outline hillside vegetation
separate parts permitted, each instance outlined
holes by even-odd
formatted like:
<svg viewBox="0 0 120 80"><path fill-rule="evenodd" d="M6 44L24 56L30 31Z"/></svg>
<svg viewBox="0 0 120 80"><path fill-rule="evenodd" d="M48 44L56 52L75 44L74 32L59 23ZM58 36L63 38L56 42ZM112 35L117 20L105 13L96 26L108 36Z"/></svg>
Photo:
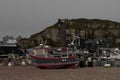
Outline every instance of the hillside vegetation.
<svg viewBox="0 0 120 80"><path fill-rule="evenodd" d="M73 37L73 35L77 35L78 36L82 39L87 40L87 39L102 38L106 38L112 45L116 47L120 47L120 23L108 20L92 19L86 19L82 18L80 19L67 19L66 30L66 35L67 43L70 43L72 41ZM30 38L23 38L19 43L20 46L25 49L28 48L36 46L40 44L41 43L47 43L49 45L54 46L58 46L60 45L59 41L60 43L59 34L59 30L58 23L55 23L55 24L49 27L48 27L42 31L38 33L31 35Z"/></svg>

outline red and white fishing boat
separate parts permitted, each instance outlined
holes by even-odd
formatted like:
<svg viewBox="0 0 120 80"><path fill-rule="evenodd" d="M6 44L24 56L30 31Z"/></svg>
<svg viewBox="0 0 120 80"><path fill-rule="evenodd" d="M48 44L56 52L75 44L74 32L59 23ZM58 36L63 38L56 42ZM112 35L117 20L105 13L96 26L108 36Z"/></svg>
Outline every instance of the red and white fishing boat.
<svg viewBox="0 0 120 80"><path fill-rule="evenodd" d="M72 55L71 53L70 56L68 52L64 52L60 51L59 52L57 56L50 53L49 53L48 49L44 47L45 48L41 47L37 48L39 47L35 48L33 48L33 52L29 53L29 54L32 59L34 64L37 68L41 68L54 69L69 68L75 68L76 66L77 63L78 65L78 60L76 55Z"/></svg>

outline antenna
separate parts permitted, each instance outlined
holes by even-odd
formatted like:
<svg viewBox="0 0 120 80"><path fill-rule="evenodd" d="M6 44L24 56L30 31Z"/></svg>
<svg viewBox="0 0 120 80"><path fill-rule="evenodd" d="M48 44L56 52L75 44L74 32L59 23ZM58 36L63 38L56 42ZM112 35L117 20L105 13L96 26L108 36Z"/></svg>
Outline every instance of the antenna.
<svg viewBox="0 0 120 80"><path fill-rule="evenodd" d="M72 33L73 37L73 41L72 39L71 45L75 45L75 39L77 41L78 40L77 44L78 43L79 46L80 44L80 37L75 35L75 34Z"/></svg>

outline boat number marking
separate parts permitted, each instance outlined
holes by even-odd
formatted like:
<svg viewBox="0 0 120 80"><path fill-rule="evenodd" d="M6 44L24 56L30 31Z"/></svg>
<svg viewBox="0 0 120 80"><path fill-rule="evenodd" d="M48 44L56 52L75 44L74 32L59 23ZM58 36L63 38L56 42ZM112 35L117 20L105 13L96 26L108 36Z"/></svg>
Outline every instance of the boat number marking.
<svg viewBox="0 0 120 80"><path fill-rule="evenodd" d="M66 59L62 59L62 61L66 61Z"/></svg>

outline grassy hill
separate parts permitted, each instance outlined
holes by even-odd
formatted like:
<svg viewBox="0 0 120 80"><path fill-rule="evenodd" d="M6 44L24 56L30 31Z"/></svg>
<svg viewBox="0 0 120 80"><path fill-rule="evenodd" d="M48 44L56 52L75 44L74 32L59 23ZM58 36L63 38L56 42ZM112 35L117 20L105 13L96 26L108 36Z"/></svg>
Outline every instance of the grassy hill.
<svg viewBox="0 0 120 80"><path fill-rule="evenodd" d="M79 19L67 19L66 30L66 34L67 32L66 36L67 42L70 43L73 38L73 34L78 36L82 39L86 40L88 39L101 38L105 38L114 46L118 47L119 46L120 48L120 23L108 20L94 19L88 19L83 18ZM23 38L19 43L22 48L29 48L40 44L41 43L45 42L45 40L47 40L47 44L53 46L58 46L59 44L59 30L58 23L56 23L53 25L48 27L42 31L38 33L31 35L30 38Z"/></svg>

